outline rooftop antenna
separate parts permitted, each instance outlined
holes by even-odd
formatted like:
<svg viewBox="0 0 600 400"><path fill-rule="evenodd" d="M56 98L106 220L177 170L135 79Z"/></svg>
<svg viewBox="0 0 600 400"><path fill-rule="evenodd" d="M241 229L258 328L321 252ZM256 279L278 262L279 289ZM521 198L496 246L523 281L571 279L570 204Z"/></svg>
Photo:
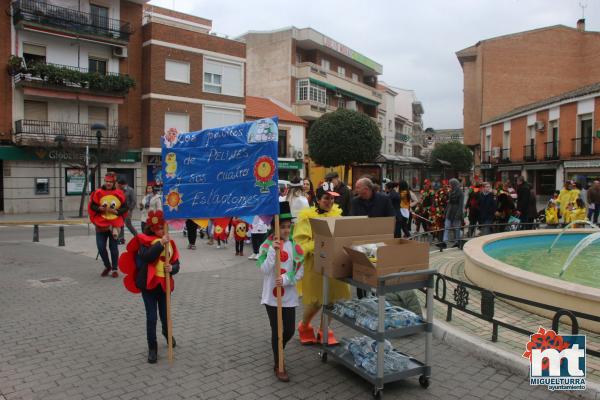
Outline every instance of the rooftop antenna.
<svg viewBox="0 0 600 400"><path fill-rule="evenodd" d="M589 7L588 6L587 1L583 1L582 3L580 0L579 5L582 10L582 19L585 19L585 8Z"/></svg>

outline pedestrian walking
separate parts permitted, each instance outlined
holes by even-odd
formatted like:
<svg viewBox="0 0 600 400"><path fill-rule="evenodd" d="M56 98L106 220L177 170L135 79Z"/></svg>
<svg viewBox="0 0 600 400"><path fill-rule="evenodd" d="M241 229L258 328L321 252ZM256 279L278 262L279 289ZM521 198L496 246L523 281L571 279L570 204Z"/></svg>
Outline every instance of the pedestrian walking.
<svg viewBox="0 0 600 400"><path fill-rule="evenodd" d="M244 243L247 238L247 235L249 231L249 225L245 221L235 216L232 220L231 225L235 242L236 256L243 256Z"/></svg>
<svg viewBox="0 0 600 400"><path fill-rule="evenodd" d="M119 277L117 273L119 253L117 242L120 231L124 225L123 217L127 212L127 208L125 196L123 192L116 188L116 177L114 173L108 172L105 177L103 186L91 193L88 205L88 214L91 221L95 228L97 249L104 265L101 277L107 277L110 272L113 278ZM110 254L110 260L106 247L108 242Z"/></svg>
<svg viewBox="0 0 600 400"><path fill-rule="evenodd" d="M265 305L271 328L271 342L274 360L274 368L276 377L281 381L288 382L290 378L285 368L281 372L278 367L279 354L278 349L278 332L276 288L281 287L283 345L283 349L295 333L295 311L299 303L299 297L295 286L304 276L304 253L302 247L296 244L290 236L292 229L292 216L289 203L283 201L280 205L279 223L280 233L280 239L275 241L272 235L262 244L257 262L263 274L263 282L261 304ZM280 249L281 275L277 276L276 271L276 249Z"/></svg>
<svg viewBox="0 0 600 400"><path fill-rule="evenodd" d="M444 222L443 242L439 246L446 249L450 230L454 232L454 243L453 247L460 247L461 229L463 221L464 194L460 186L460 183L455 177L449 180L450 186L450 191L448 197L448 204L446 208Z"/></svg>
<svg viewBox="0 0 600 400"><path fill-rule="evenodd" d="M587 193L587 202L589 207L587 216L589 220L595 224L597 224L600 213L600 180L595 180L590 188Z"/></svg>
<svg viewBox="0 0 600 400"><path fill-rule="evenodd" d="M124 178L120 178L118 182L118 187L125 195L126 202L128 213L124 215L124 223L125 225L133 236L137 235L137 231L132 223L133 212L136 208L137 201L136 197L135 190L129 186L127 182ZM119 244L125 244L124 232L124 228L121 228L119 238Z"/></svg>
<svg viewBox="0 0 600 400"><path fill-rule="evenodd" d="M187 249L195 250L196 248L196 243L198 231L198 226L194 220L190 219L186 219L185 223L187 235L188 244Z"/></svg>
<svg viewBox="0 0 600 400"><path fill-rule="evenodd" d="M497 207L497 202L492 190L490 182L484 182L482 185L482 189L479 195L479 218L478 222L480 226L481 234L486 235L491 233L491 225L493 222L495 214Z"/></svg>
<svg viewBox="0 0 600 400"><path fill-rule="evenodd" d="M157 317L157 310L162 326L162 333L166 340L168 327L166 301L166 273L169 273L171 293L174 289L174 282L172 276L178 273L180 269L179 254L175 243L164 230L165 222L162 211L149 211L144 232L133 237L127 245L127 250L121 257L119 261L119 267L125 275L124 282L126 288L133 293L141 293L146 313L146 329L148 349L148 363L156 363L158 358L158 350L156 333ZM176 348L176 339L172 336L172 346Z"/></svg>

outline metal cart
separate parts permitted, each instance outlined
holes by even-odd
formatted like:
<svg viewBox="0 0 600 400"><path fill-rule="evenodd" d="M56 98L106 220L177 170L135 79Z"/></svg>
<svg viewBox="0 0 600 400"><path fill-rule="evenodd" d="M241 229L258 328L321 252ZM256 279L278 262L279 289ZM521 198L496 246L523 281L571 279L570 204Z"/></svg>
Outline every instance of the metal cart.
<svg viewBox="0 0 600 400"><path fill-rule="evenodd" d="M373 396L377 399L382 399L384 384L405 379L409 377L419 375L419 383L423 388L427 388L430 382L433 321L433 301L434 275L436 270L430 269L410 272L397 273L379 277L377 287L358 282L350 278L339 279L353 286L369 291L375 288L375 294L378 298L378 328L376 332L363 327L356 324L354 319L340 316L332 312L333 305L323 306L323 316L329 316L357 331L372 338L377 341L377 375L373 376L363 369L355 366L353 356L339 346L328 346L326 340L322 340L321 360L326 363L329 355L337 362L359 375L373 385ZM423 324L397 329L384 329L385 313L385 294L397 291L426 288L426 319ZM419 332L426 332L425 349L425 361L421 362L401 352L410 359L408 367L404 370L384 374L384 347L385 339L398 338ZM328 299L329 286L327 277L323 278L323 299ZM391 284L387 283L394 279L412 277L413 281ZM328 338L328 318L323 318L323 337Z"/></svg>

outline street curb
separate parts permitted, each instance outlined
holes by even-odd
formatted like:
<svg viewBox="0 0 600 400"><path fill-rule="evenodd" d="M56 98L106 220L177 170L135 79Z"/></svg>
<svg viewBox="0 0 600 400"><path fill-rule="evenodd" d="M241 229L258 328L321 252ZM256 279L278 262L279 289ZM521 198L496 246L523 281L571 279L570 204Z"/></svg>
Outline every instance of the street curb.
<svg viewBox="0 0 600 400"><path fill-rule="evenodd" d="M529 363L523 358L515 354L513 354L479 338L464 332L444 321L439 320L435 320L433 330L433 336L444 343L461 350L480 359L485 361L495 368L502 369L517 375L529 377ZM569 394L583 399L600 400L600 384L587 380L585 391L570 391Z"/></svg>

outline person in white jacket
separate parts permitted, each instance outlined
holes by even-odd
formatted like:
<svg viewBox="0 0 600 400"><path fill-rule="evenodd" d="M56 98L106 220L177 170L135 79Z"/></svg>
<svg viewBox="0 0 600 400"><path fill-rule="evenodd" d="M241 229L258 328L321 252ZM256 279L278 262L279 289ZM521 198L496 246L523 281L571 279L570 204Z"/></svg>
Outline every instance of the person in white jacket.
<svg viewBox="0 0 600 400"><path fill-rule="evenodd" d="M303 183L298 177L293 178L290 184L286 199L290 206L291 213L293 217L294 224L300 211L306 208L310 207L308 200L304 192Z"/></svg>
<svg viewBox="0 0 600 400"><path fill-rule="evenodd" d="M280 240L275 240L272 235L261 245L259 257L257 263L263 274L263 284L261 304L265 305L271 328L271 341L275 365L274 370L277 377L280 381L289 382L289 377L285 368L282 372L278 368L277 301L276 293L277 287L281 287L282 306L283 348L293 336L295 331L295 309L299 304L296 283L302 279L304 271L303 267L304 255L301 247L292 242L290 236L292 217L288 202L280 202ZM277 277L276 268L276 248L280 248L281 274Z"/></svg>

